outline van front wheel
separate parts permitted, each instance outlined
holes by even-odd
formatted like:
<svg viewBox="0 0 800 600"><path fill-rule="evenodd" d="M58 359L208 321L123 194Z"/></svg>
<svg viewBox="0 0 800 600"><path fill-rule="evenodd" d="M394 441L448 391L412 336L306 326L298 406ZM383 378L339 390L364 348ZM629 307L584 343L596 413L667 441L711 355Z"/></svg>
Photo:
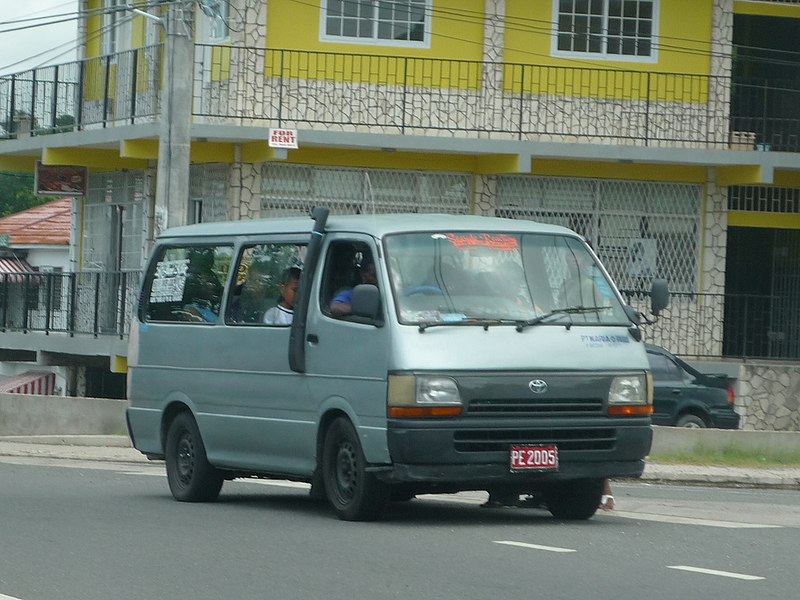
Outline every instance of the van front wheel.
<svg viewBox="0 0 800 600"><path fill-rule="evenodd" d="M186 502L205 502L215 500L218 496L224 480L223 475L208 462L203 442L197 425L191 414L184 412L177 415L169 426L166 443L166 469L169 487L176 500Z"/></svg>
<svg viewBox="0 0 800 600"><path fill-rule="evenodd" d="M374 520L382 516L389 501L389 487L380 481L372 474L366 471L366 463L358 436L351 422L344 418L338 418L330 426L325 436L322 460L322 471L327 498L341 520L364 521Z"/></svg>

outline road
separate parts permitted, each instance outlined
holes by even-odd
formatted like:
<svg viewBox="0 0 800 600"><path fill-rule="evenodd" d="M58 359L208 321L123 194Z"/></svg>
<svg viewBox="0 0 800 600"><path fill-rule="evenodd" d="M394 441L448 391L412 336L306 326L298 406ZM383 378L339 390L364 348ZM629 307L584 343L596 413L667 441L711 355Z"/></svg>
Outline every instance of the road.
<svg viewBox="0 0 800 600"><path fill-rule="evenodd" d="M309 499L306 486L285 482L239 481L226 483L219 501L212 504L182 504L171 500L161 464L130 465L0 457L0 600L217 599L317 599L344 600L404 598L437 599L565 599L590 598L666 600L723 597L727 600L796 597L800 491L699 488L616 483L617 510L580 523L557 522L543 509L480 509L485 493L425 497L393 505L386 521L374 523L350 523L337 520L325 504Z"/></svg>

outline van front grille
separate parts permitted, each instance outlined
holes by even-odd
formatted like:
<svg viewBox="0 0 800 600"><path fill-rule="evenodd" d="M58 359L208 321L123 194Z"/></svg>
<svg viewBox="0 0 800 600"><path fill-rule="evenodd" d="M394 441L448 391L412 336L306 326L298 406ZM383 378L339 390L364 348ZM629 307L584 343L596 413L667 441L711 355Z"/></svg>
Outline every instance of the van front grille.
<svg viewBox="0 0 800 600"><path fill-rule="evenodd" d="M459 452L473 452L506 451L513 445L524 445L555 444L560 451L611 450L616 444L616 433L615 429L526 428L511 430L485 430L481 429L459 430L455 432L454 437L455 450Z"/></svg>
<svg viewBox="0 0 800 600"><path fill-rule="evenodd" d="M561 417L594 415L603 413L603 398L554 398L545 400L537 399L526 399L479 398L481 399L470 399L467 411L467 416L496 417L513 416L517 417L534 416L538 417L547 416L557 416Z"/></svg>

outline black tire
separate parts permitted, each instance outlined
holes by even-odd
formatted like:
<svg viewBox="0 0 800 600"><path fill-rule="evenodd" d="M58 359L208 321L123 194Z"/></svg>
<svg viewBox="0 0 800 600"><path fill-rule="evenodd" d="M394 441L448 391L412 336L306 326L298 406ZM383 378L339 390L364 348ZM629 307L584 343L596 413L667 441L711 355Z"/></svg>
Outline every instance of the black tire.
<svg viewBox="0 0 800 600"><path fill-rule="evenodd" d="M208 462L203 442L195 420L189 412L182 412L174 418L168 429L165 454L168 483L173 496L176 500L184 502L206 502L215 500L218 496L224 481L224 475Z"/></svg>
<svg viewBox="0 0 800 600"><path fill-rule="evenodd" d="M676 427L693 428L706 428L707 426L706 422L700 417L696 415L692 414L685 414L680 416L676 422Z"/></svg>
<svg viewBox="0 0 800 600"><path fill-rule="evenodd" d="M579 480L567 481L556 484L545 492L545 499L548 509L553 516L559 519L572 520L585 520L591 518L598 509L603 489L603 479L589 479L587 480Z"/></svg>
<svg viewBox="0 0 800 600"><path fill-rule="evenodd" d="M323 447L322 472L327 498L340 519L351 521L368 521L380 518L384 513L389 500L389 486L381 482L373 475L366 471L366 463L358 436L351 422L344 418L338 418L331 424L326 433Z"/></svg>

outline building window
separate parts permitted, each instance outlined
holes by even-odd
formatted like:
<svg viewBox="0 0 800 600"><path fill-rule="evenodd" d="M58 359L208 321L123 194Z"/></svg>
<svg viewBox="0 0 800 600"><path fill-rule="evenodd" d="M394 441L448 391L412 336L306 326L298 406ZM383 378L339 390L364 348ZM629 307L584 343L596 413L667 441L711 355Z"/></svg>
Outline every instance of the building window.
<svg viewBox="0 0 800 600"><path fill-rule="evenodd" d="M200 19L201 36L205 41L212 42L220 42L228 39L230 32L230 0L199 0L199 7L204 15Z"/></svg>
<svg viewBox="0 0 800 600"><path fill-rule="evenodd" d="M322 0L322 17L323 41L428 47L430 27L429 20L431 0Z"/></svg>
<svg viewBox="0 0 800 600"><path fill-rule="evenodd" d="M654 41L656 30L658 7L658 0L556 0L556 19L555 54L607 56L616 60L638 60L655 58Z"/></svg>

